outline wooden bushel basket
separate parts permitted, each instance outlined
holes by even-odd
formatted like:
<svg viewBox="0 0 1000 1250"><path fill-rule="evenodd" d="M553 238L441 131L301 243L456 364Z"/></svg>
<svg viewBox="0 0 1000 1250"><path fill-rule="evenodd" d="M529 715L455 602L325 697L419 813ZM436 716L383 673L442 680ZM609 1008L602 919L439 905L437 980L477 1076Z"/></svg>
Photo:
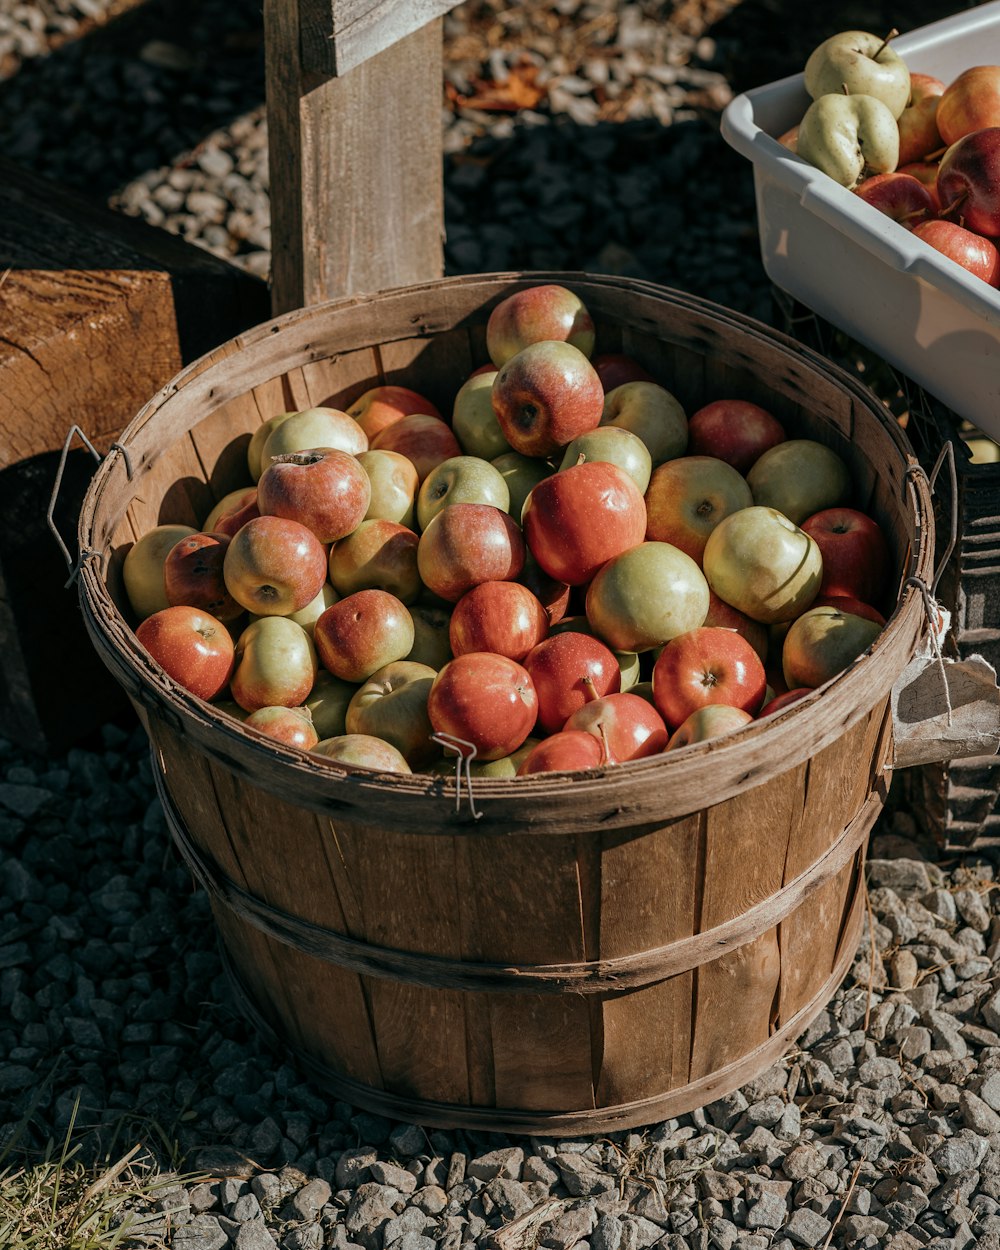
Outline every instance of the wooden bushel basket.
<svg viewBox="0 0 1000 1250"><path fill-rule="evenodd" d="M611 1131L676 1115L727 1093L775 1061L831 996L853 959L861 928L863 844L885 798L892 741L888 694L924 632L924 602L909 578L930 579L933 535L928 483L895 423L853 378L781 334L701 300L632 279L531 273L450 279L298 311L261 326L187 368L142 410L96 473L80 517L81 599L94 644L147 723L160 792L174 836L211 898L228 966L251 1021L338 1097L388 1116L428 1124L554 1135ZM899 604L869 655L799 704L737 733L672 754L586 772L471 783L478 820L452 778L373 774L282 747L182 691L144 653L130 627L120 568L129 545L151 525L168 521L200 524L215 500L246 481L245 452L251 430L274 413L327 402L342 407L380 380L410 385L448 411L459 384L485 356L485 325L490 309L513 289L547 280L578 291L596 319L599 351L637 356L692 411L711 399L735 395L763 403L797 434L823 440L850 462L860 505L881 521L894 552Z"/></svg>

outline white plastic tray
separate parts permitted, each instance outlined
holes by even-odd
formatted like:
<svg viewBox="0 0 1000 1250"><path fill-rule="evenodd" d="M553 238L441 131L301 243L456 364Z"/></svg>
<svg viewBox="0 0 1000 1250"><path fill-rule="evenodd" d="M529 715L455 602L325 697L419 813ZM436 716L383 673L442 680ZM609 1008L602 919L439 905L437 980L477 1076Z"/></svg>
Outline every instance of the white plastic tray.
<svg viewBox="0 0 1000 1250"><path fill-rule="evenodd" d="M762 260L768 276L780 288L871 349L960 415L1000 440L1000 293L780 145L775 138L799 122L809 101L801 73L737 96L722 114L722 133L728 143L753 163ZM893 45L912 71L933 74L947 83L971 65L1000 64L1000 0L985 4L897 38Z"/></svg>

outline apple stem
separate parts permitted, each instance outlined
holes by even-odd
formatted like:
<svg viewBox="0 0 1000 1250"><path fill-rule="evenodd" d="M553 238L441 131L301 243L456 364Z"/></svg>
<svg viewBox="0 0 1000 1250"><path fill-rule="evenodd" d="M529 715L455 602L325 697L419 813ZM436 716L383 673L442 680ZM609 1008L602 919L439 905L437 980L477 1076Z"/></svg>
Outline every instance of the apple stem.
<svg viewBox="0 0 1000 1250"><path fill-rule="evenodd" d="M576 465L579 466L586 462L586 453L580 452L577 458Z"/></svg>
<svg viewBox="0 0 1000 1250"><path fill-rule="evenodd" d="M927 154L921 159L926 162L933 162L939 159L947 150L947 145L944 145L930 153Z"/></svg>
<svg viewBox="0 0 1000 1250"><path fill-rule="evenodd" d="M608 743L606 727L603 722L599 722L598 727L602 749L602 757L601 761L602 765L614 762Z"/></svg>
<svg viewBox="0 0 1000 1250"><path fill-rule="evenodd" d="M842 91L845 96L850 96L850 92L847 82L841 84L842 88Z"/></svg>
<svg viewBox="0 0 1000 1250"><path fill-rule="evenodd" d="M594 680L592 676L588 675L582 678L582 684L584 688L584 696L585 702L590 702L595 700L599 697L596 688Z"/></svg>
<svg viewBox="0 0 1000 1250"><path fill-rule="evenodd" d="M872 59L877 61L879 57L889 44L892 39L898 36L899 32L895 27L886 36L882 43L874 54Z"/></svg>
<svg viewBox="0 0 1000 1250"><path fill-rule="evenodd" d="M966 187L954 201L946 207L941 209L938 215L940 219L948 219L950 215L955 213L965 201L968 196L968 190Z"/></svg>

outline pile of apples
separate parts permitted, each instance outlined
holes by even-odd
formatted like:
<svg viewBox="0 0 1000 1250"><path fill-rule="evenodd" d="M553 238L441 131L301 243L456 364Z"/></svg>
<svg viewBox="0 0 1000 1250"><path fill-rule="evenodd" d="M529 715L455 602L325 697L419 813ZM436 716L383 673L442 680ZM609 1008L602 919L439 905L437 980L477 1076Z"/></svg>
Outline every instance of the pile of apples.
<svg viewBox="0 0 1000 1250"><path fill-rule="evenodd" d="M161 524L142 536L125 557L123 575L140 642L168 675L189 691L281 742L351 766L399 772L451 770L461 755L476 774L505 777L622 763L733 731L802 697L840 672L870 647L884 624L890 554L879 524L852 505L852 477L843 459L820 441L791 437L773 415L751 401L721 397L692 415L634 359L620 354L594 355L595 324L578 295L560 285L522 288L495 305L486 328L490 363L476 370L457 391L449 424L427 398L403 386L377 385L346 411L323 406L270 417L248 442L248 484L219 501L200 529Z"/></svg>
<svg viewBox="0 0 1000 1250"><path fill-rule="evenodd" d="M1000 286L1000 254L994 241L1000 237L1000 65L970 66L949 84L931 75L912 72L888 42L896 32L885 39L864 31L846 31L829 37L812 52L804 68L805 87L813 100L799 124L778 140L937 250L992 286Z"/></svg>

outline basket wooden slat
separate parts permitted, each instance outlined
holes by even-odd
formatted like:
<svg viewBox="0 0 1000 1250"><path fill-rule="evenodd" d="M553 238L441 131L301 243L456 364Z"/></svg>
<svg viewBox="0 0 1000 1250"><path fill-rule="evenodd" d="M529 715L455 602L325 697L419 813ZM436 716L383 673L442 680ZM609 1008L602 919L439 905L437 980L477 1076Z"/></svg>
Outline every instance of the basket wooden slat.
<svg viewBox="0 0 1000 1250"><path fill-rule="evenodd" d="M824 1003L851 960L861 919L860 873L865 837L885 798L889 691L924 631L920 590L903 581L931 573L929 492L902 434L853 379L782 336L703 301L634 280L533 273L454 279L294 313L259 327L182 373L139 414L122 439L130 458L112 454L95 476L81 522L82 600L93 642L146 718L169 824L212 901L229 963L252 1018L340 1095L389 1114L438 1123L531 1132L602 1131L676 1114L731 1089L772 1061ZM473 784L478 821L450 778L356 772L276 744L179 690L138 646L125 613L118 569L126 547L150 524L203 517L214 500L246 482L245 449L251 432L274 413L325 402L343 407L380 380L425 393L448 417L455 389L484 357L484 327L491 307L512 289L548 280L575 286L596 317L599 349L634 354L692 410L711 399L738 395L766 404L795 433L829 443L851 463L859 499L884 524L894 555L900 604L869 655L802 703L724 739L615 768Z"/></svg>

